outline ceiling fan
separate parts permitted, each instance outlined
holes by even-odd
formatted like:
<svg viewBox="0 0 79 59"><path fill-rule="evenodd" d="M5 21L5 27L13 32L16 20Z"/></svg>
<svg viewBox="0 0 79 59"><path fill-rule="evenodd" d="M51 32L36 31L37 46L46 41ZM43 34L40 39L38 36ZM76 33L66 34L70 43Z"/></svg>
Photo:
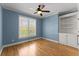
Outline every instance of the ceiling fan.
<svg viewBox="0 0 79 59"><path fill-rule="evenodd" d="M35 14L40 14L38 15L43 16L43 12L49 13L51 11L47 10L44 10L45 5L38 5L38 7L34 13Z"/></svg>

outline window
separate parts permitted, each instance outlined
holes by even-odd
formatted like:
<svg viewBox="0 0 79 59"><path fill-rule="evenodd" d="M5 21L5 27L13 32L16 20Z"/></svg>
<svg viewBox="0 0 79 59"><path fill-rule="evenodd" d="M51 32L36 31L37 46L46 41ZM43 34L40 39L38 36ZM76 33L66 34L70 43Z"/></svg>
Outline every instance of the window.
<svg viewBox="0 0 79 59"><path fill-rule="evenodd" d="M36 20L32 19L30 19L29 22L29 36L36 36Z"/></svg>
<svg viewBox="0 0 79 59"><path fill-rule="evenodd" d="M19 38L24 38L29 37L36 36L36 19L28 18L24 16L19 16Z"/></svg>

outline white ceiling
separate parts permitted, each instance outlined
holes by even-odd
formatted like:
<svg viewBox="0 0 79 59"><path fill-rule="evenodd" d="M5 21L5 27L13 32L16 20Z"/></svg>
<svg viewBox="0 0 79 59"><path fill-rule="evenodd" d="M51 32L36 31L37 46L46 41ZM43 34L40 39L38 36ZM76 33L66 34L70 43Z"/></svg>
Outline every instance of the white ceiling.
<svg viewBox="0 0 79 59"><path fill-rule="evenodd" d="M42 17L37 14L33 14L36 9L40 3L2 3L4 4L0 4L1 5L5 8L11 10L18 12L19 10L19 12L28 14L36 17L40 17L40 18ZM44 14L43 18L44 17L50 16L56 13L59 13L68 11L72 11L77 9L77 4L75 3L41 3L45 5L46 5L44 9L50 10L52 12L48 13L44 13Z"/></svg>

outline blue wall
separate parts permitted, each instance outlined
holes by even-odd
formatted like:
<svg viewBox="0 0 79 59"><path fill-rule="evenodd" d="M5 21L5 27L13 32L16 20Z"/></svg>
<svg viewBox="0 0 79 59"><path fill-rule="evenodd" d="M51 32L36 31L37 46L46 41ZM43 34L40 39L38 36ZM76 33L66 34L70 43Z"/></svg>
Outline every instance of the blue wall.
<svg viewBox="0 0 79 59"><path fill-rule="evenodd" d="M2 43L2 9L0 5L0 49L1 51Z"/></svg>
<svg viewBox="0 0 79 59"><path fill-rule="evenodd" d="M19 15L23 15L27 17L31 17L32 16L29 16L16 12L8 10L3 8L2 10L3 16L3 24L2 22L3 27L2 25L3 29L2 27L3 31L2 38L3 38L2 43L2 45L4 45L18 42L28 40L30 40L36 37L43 37L48 38L53 40L57 40L58 42L58 15L54 15L43 19L39 19L35 18L37 22L36 27L37 31L37 35L34 37L25 38L19 39L18 36L18 27L19 19ZM33 18L34 17L32 17L32 18Z"/></svg>
<svg viewBox="0 0 79 59"><path fill-rule="evenodd" d="M20 42L20 41L28 40L28 39L30 40L31 39L36 37L40 37L41 36L41 20L40 19L36 19L37 23L36 25L38 26L36 28L37 28L37 36L34 37L24 38L23 39L20 39L18 38L18 23L19 23L18 21L19 21L19 17L18 17L19 15L24 15L16 12L13 12L13 11L7 10L3 8L3 45L6 45L6 44L11 44L11 43ZM25 15L24 16L25 16ZM26 15L27 16L27 15ZM30 16L29 17L30 17Z"/></svg>
<svg viewBox="0 0 79 59"><path fill-rule="evenodd" d="M46 18L43 19L43 24L42 29L43 27L42 35L45 39L46 38L58 41L58 35L59 37L58 30L58 15L53 15L51 16L50 16Z"/></svg>

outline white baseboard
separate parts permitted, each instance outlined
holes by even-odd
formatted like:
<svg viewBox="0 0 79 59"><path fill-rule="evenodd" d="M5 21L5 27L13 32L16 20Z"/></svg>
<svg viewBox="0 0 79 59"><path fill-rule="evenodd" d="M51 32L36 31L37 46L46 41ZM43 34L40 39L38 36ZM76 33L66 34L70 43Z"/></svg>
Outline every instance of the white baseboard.
<svg viewBox="0 0 79 59"><path fill-rule="evenodd" d="M56 43L60 43L58 41L46 38L42 37L40 38L45 39Z"/></svg>
<svg viewBox="0 0 79 59"><path fill-rule="evenodd" d="M7 47L19 44L30 41L40 39L38 38L40 37L28 40L23 41L10 44L4 45L3 48L6 47Z"/></svg>
<svg viewBox="0 0 79 59"><path fill-rule="evenodd" d="M0 55L1 55L3 48L3 46L0 51Z"/></svg>

